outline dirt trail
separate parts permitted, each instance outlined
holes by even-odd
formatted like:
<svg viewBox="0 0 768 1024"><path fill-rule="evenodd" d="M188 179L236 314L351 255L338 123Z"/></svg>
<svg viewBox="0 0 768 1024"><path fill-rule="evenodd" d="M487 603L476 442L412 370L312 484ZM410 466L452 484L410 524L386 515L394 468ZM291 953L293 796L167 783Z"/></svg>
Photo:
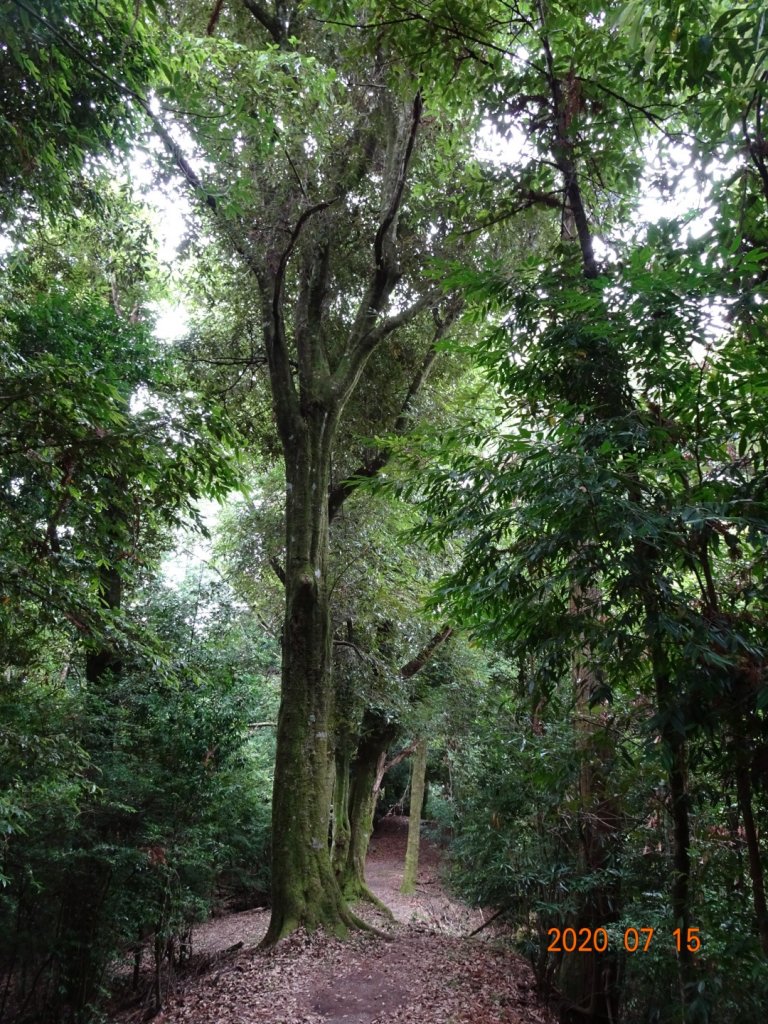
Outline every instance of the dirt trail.
<svg viewBox="0 0 768 1024"><path fill-rule="evenodd" d="M366 880L371 889L390 909L398 922L404 924L425 923L433 930L456 935L465 935L483 923L483 914L449 898L446 894L440 880L442 853L438 846L425 837L421 839L418 878L415 893L407 896L400 893L407 838L408 818L389 816L380 820L370 844L366 868Z"/></svg>
<svg viewBox="0 0 768 1024"><path fill-rule="evenodd" d="M530 969L522 959L493 947L487 940L463 938L482 922L481 914L447 897L439 881L440 850L424 841L416 893L405 897L399 892L407 831L406 819L384 818L372 840L366 876L371 889L395 913L395 925L367 904L354 908L366 920L391 933L391 941L359 932L345 942L320 934L296 934L266 953L255 949L266 930L269 915L263 911L246 911L200 925L195 941L197 970L176 978L161 1013L153 1019L158 1024L440 1024L552 1024L554 1018L538 1002ZM112 1017L116 1023L140 1020L145 1008ZM230 950L235 943L243 943L242 949Z"/></svg>

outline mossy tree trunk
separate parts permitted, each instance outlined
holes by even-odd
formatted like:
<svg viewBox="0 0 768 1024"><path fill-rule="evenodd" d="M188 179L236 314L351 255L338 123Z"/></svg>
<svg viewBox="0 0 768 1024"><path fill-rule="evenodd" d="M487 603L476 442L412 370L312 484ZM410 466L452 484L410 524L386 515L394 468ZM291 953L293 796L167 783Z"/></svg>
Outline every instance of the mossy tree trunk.
<svg viewBox="0 0 768 1024"><path fill-rule="evenodd" d="M349 831L349 843L344 860L340 865L339 878L344 895L349 899L362 898L381 906L380 902L369 889L365 880L365 865L373 824L374 811L378 795L377 778L388 748L395 739L399 730L398 724L379 711L368 708L364 713L357 751L351 767L348 811Z"/></svg>
<svg viewBox="0 0 768 1024"><path fill-rule="evenodd" d="M397 223L410 161L421 118L421 96L409 107L383 95L381 108L373 111L387 128L361 157L367 168L375 157L383 161L381 219L372 241L372 262L358 310L345 338L336 338L331 352L326 314L334 296L332 270L337 240L333 230L342 222L326 218L336 200L325 200L308 207L305 196L295 197L300 209L286 247L268 253L263 263L245 254L259 282L262 298L264 340L276 422L284 456L286 483L285 544L285 608L282 649L281 702L278 720L272 823L272 914L264 944L270 945L300 926L344 933L351 925L362 925L347 906L332 865L328 838L334 762L334 690L332 676L332 620L327 574L329 558L329 502L333 448L338 423L371 354L383 339L436 302L437 292L429 292L387 319L383 314L401 274L397 258ZM295 250L297 266L290 302L286 294L288 267ZM322 228L313 229L316 219L324 220ZM349 183L338 181L341 192Z"/></svg>
<svg viewBox="0 0 768 1024"><path fill-rule="evenodd" d="M349 796L347 819L349 824L349 843L345 858L335 858L334 863L345 895L351 899L363 898L379 906L384 906L367 886L365 879L365 866L373 825L374 813L385 771L405 758L414 748L408 747L388 761L385 756L400 732L400 724L379 710L367 708L363 715L357 749L354 760L348 764L351 774L348 790ZM405 680L412 678L428 664L440 646L452 636L452 627L444 626L434 634L421 650L400 668L400 676Z"/></svg>
<svg viewBox="0 0 768 1024"><path fill-rule="evenodd" d="M281 704L278 720L272 825L272 916L265 943L272 943L301 925L311 929L322 926L340 934L356 922L347 909L331 865L328 840L333 774L333 687L331 673L331 620L327 576L329 542L327 504L334 419L320 403L296 425L291 455L286 451L286 516L285 615L283 635Z"/></svg>
<svg viewBox="0 0 768 1024"><path fill-rule="evenodd" d="M351 758L347 744L336 749L336 760L333 793L333 812L331 854L334 873L339 877L346 862L349 850L351 829L349 811L350 781L350 766Z"/></svg>
<svg viewBox="0 0 768 1024"><path fill-rule="evenodd" d="M414 891L418 873L420 841L420 830L426 778L427 752L427 741L422 737L417 744L412 760L410 809L407 846L401 892L407 894Z"/></svg>

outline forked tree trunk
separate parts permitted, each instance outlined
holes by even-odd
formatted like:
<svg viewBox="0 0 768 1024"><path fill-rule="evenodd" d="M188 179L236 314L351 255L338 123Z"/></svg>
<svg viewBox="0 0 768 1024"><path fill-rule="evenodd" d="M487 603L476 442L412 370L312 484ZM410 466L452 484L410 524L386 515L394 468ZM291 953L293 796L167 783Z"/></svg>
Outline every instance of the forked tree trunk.
<svg viewBox="0 0 768 1024"><path fill-rule="evenodd" d="M407 846L401 892L407 894L414 891L418 874L421 818L426 776L427 752L427 742L422 737L417 744L412 761L410 810Z"/></svg>
<svg viewBox="0 0 768 1024"><path fill-rule="evenodd" d="M361 736L352 766L349 793L348 815L350 835L346 857L339 871L339 879L342 890L347 899L365 899L383 909L387 909L368 887L365 880L365 865L373 823L373 819L378 792L376 783L382 760L386 757L386 751L396 737L399 729L398 724L376 711L367 708L364 714L361 729Z"/></svg>

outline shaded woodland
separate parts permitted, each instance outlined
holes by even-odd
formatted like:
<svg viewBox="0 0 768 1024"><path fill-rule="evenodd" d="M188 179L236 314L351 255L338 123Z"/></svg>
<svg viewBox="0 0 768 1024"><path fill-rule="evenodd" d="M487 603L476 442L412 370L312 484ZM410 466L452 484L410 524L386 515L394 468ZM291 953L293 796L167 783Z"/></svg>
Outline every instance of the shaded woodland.
<svg viewBox="0 0 768 1024"><path fill-rule="evenodd" d="M442 844L451 894L483 912L482 935L531 964L538 1000L563 1024L760 1024L768 1005L768 908L765 877L768 818L768 129L768 27L764 3L420 0L284 0L109 0L0 0L0 1021L103 1021L109 994L130 975L150 1015L163 1011L171 973L190 961L194 928L215 914L268 907L264 951L328 935L330 955L387 924L387 908L365 880L373 819L389 811L411 813L402 892L417 888L420 835Z"/></svg>

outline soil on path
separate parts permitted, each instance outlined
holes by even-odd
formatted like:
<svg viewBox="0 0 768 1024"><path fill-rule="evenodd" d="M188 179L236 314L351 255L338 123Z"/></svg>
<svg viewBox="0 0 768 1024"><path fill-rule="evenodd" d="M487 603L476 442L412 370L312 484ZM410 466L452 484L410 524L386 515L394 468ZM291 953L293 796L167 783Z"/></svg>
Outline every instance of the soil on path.
<svg viewBox="0 0 768 1024"><path fill-rule="evenodd" d="M447 897L439 881L440 850L424 840L416 893L407 897L399 893L407 832L407 819L384 818L373 837L366 876L372 890L393 911L395 924L368 904L357 904L355 912L391 935L391 941L361 932L344 941L321 934L298 933L266 952L255 949L267 929L268 912L248 911L207 922L196 930L194 969L176 977L160 1014L153 1018L157 1024L484 1024L553 1024L554 1019L538 1000L530 967L520 958L489 943L482 935L472 939L464 937L482 922L481 914ZM138 1021L146 1010L146 1006L112 1018L116 1022Z"/></svg>

